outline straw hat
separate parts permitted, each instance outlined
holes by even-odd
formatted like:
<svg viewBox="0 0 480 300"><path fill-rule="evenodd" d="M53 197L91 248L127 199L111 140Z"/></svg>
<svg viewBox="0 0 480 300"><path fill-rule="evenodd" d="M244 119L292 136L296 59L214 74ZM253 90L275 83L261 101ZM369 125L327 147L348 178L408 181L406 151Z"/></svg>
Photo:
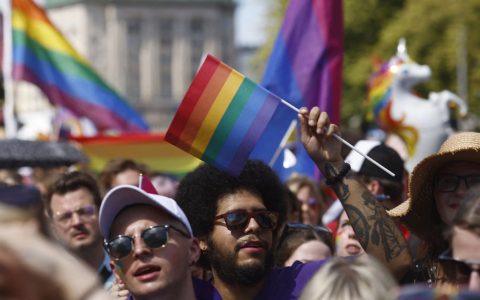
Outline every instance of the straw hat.
<svg viewBox="0 0 480 300"><path fill-rule="evenodd" d="M455 161L464 161L480 163L480 133L470 132L462 132L451 136L442 144L438 152L427 157L417 164L410 176L409 189L410 196L408 200L387 212L391 217L401 217L408 227L421 238L428 238L438 221L433 218L437 215L433 213L436 208L433 196L433 181L438 169L447 163Z"/></svg>

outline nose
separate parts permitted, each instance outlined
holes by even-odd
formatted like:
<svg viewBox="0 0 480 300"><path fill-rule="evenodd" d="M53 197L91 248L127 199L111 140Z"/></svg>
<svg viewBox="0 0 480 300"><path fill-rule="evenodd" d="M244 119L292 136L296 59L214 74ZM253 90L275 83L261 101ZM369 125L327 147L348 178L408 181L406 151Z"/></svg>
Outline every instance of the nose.
<svg viewBox="0 0 480 300"><path fill-rule="evenodd" d="M468 191L468 186L467 188L466 181L464 180L460 180L459 184L456 190L455 191L456 194L463 194Z"/></svg>
<svg viewBox="0 0 480 300"><path fill-rule="evenodd" d="M354 231L352 227L350 226L349 226L345 229L347 234L347 235L349 239L357 239Z"/></svg>
<svg viewBox="0 0 480 300"><path fill-rule="evenodd" d="M142 238L136 237L133 241L134 250L133 252L134 256L139 257L146 254L150 252L150 248L145 244Z"/></svg>
<svg viewBox="0 0 480 300"><path fill-rule="evenodd" d="M480 291L480 270L475 270L471 272L470 276L468 289L472 291Z"/></svg>
<svg viewBox="0 0 480 300"><path fill-rule="evenodd" d="M310 209L308 204L307 203L303 203L302 201L301 206L301 208L303 212L308 212L309 210Z"/></svg>
<svg viewBox="0 0 480 300"><path fill-rule="evenodd" d="M245 229L245 232L255 232L259 231L260 227L260 226L257 222L254 217L250 217L250 218Z"/></svg>
<svg viewBox="0 0 480 300"><path fill-rule="evenodd" d="M75 213L72 213L71 220L71 224L73 225L77 225L81 223L82 223L82 221L80 216L77 212L73 212Z"/></svg>

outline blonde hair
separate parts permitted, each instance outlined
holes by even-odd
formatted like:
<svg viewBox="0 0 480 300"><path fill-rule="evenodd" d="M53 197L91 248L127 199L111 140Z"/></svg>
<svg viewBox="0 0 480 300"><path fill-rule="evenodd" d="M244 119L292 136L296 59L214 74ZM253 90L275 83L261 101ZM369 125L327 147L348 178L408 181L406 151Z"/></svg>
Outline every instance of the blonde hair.
<svg viewBox="0 0 480 300"><path fill-rule="evenodd" d="M397 286L393 277L385 267L372 258L367 255L362 255L355 258L343 258L337 257L332 259L323 266L311 279L303 291L300 300L328 300L332 299L343 300L361 299L378 300L388 299L390 290Z"/></svg>

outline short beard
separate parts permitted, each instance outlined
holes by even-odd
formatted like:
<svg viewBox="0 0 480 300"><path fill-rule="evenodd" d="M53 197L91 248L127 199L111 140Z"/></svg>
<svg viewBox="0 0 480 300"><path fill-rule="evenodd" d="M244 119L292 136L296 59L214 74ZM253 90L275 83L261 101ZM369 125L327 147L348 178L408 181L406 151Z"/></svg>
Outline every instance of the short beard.
<svg viewBox="0 0 480 300"><path fill-rule="evenodd" d="M273 265L273 255L271 251L267 252L264 263L241 266L236 265L237 252L225 254L222 253L210 238L208 240L208 251L207 253L208 259L212 268L220 278L224 282L231 285L250 286L258 283L264 279L266 275L271 269Z"/></svg>

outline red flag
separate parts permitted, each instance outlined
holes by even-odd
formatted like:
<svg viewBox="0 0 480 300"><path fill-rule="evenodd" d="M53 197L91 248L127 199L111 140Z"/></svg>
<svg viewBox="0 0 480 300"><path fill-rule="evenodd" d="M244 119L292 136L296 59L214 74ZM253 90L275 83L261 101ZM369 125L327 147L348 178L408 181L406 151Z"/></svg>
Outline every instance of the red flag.
<svg viewBox="0 0 480 300"><path fill-rule="evenodd" d="M139 188L140 188L144 191L151 194L155 194L158 195L158 193L156 189L149 178L150 177L145 176L142 174L140 174L139 177Z"/></svg>

